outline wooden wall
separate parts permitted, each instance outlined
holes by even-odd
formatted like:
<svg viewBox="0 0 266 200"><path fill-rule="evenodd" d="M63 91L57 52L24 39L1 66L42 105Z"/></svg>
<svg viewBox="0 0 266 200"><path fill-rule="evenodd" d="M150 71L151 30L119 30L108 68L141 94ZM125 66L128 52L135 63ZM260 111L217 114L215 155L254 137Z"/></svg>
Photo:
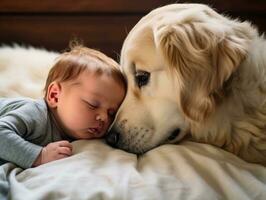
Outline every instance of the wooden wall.
<svg viewBox="0 0 266 200"><path fill-rule="evenodd" d="M84 44L90 47L98 49L117 60L124 39L129 31L139 19L153 9L160 6L176 2L167 0L73 0L0 0L0 44L10 44L14 43L30 45L47 48L47 49L60 51L68 47L69 40L76 38L83 40ZM183 1L181 0L177 2L205 3L210 5L218 11L243 19L247 19L258 25L260 32L266 31L266 0L192 0Z"/></svg>

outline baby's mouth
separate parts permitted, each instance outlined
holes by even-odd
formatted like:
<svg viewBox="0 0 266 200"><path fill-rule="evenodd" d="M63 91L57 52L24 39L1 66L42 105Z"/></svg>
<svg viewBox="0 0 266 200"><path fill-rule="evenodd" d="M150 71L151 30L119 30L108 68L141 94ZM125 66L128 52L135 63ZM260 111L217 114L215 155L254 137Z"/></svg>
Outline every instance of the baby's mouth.
<svg viewBox="0 0 266 200"><path fill-rule="evenodd" d="M88 128L88 132L93 133L91 134L97 135L101 133L101 129L99 128Z"/></svg>

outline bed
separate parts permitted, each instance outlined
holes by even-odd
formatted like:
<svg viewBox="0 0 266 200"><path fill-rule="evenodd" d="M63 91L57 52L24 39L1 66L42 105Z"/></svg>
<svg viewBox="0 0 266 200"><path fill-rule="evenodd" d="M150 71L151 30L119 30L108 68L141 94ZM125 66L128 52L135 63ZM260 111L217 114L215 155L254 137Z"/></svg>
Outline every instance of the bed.
<svg viewBox="0 0 266 200"><path fill-rule="evenodd" d="M231 154L213 146L185 141L177 145L163 145L139 156L108 146L104 140L73 141L74 155L68 158L48 163L38 167L24 170L10 163L0 166L0 200L10 199L15 200L159 200L219 200L246 200L251 199L266 200L266 168L259 165L248 163ZM22 0L18 1L2 0L0 4L0 44L0 97L9 97L24 96L36 98L42 97L42 91L47 73L58 53L49 50L60 51L66 47L70 38L81 37L86 45L100 50L115 59L118 57L123 41L127 33L139 19L152 9L165 4L173 2L169 0L130 1L116 0L89 1L85 0L73 1L53 1L49 0L41 2L32 0ZM216 0L188 1L208 4L235 17L239 16L243 19L249 19L259 25L261 32L266 30L265 12L266 4L263 0L254 0L251 5L249 0L228 1ZM44 45L45 49L28 46L12 45L13 42L21 44L29 44L40 47Z"/></svg>
<svg viewBox="0 0 266 200"><path fill-rule="evenodd" d="M74 155L68 158L48 163L37 167L24 170L11 163L4 164L0 168L0 199L29 200L68 200L72 199L79 200L94 200L98 199L111 200L157 200L161 199L172 200L176 199L191 200L237 199L241 200L256 199L266 200L266 168L260 165L248 163L229 153L210 145L185 141L177 145L163 145L139 156L108 146L104 140L80 140L73 142ZM14 45L14 46L0 46L0 96L26 96L37 98L42 98L42 89L46 75L55 58L59 54L42 49Z"/></svg>

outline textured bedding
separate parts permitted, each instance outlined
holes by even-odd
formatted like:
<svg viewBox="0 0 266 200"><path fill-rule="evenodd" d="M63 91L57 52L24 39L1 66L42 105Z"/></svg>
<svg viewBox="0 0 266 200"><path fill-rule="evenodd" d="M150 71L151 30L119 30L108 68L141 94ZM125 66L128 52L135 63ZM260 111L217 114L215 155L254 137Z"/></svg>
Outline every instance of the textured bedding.
<svg viewBox="0 0 266 200"><path fill-rule="evenodd" d="M155 200L163 199L200 200L229 199L236 200L257 199L266 200L266 168L262 166L248 163L229 153L210 145L190 142L184 142L178 145L164 145L139 156L110 147L102 140L81 140L73 142L74 150L74 155L68 158L48 163L38 167L24 170L10 163L0 166L0 199L31 200L64 200L72 199L77 200L103 199L108 200ZM47 72L57 54L43 50L31 48L14 47L0 47L0 96L17 96L21 95L35 97L41 97L41 92Z"/></svg>
<svg viewBox="0 0 266 200"><path fill-rule="evenodd" d="M12 199L20 200L53 199L77 199L81 200L90 199L109 199L116 200L120 199L149 200L165 199L169 200L176 199L202 199L206 200L221 199L265 199L266 195L266 171L264 167L258 165L248 164L233 155L208 145L187 142L180 145L166 145L155 149L139 157L110 147L100 140L95 140L91 141L77 141L73 143L75 155L71 157L46 164L39 167L25 170L16 167L12 164L7 164L1 167L1 185L5 184L9 184L10 190L8 195Z"/></svg>

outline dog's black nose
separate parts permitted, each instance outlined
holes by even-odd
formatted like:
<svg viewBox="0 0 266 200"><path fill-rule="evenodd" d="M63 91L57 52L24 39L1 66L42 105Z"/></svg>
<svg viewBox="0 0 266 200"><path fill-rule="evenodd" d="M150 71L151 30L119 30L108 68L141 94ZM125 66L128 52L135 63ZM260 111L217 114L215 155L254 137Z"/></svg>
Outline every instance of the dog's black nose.
<svg viewBox="0 0 266 200"><path fill-rule="evenodd" d="M107 134L106 139L107 143L112 146L114 147L118 147L117 146L119 139L119 133L116 131L112 129L111 129L109 133Z"/></svg>

